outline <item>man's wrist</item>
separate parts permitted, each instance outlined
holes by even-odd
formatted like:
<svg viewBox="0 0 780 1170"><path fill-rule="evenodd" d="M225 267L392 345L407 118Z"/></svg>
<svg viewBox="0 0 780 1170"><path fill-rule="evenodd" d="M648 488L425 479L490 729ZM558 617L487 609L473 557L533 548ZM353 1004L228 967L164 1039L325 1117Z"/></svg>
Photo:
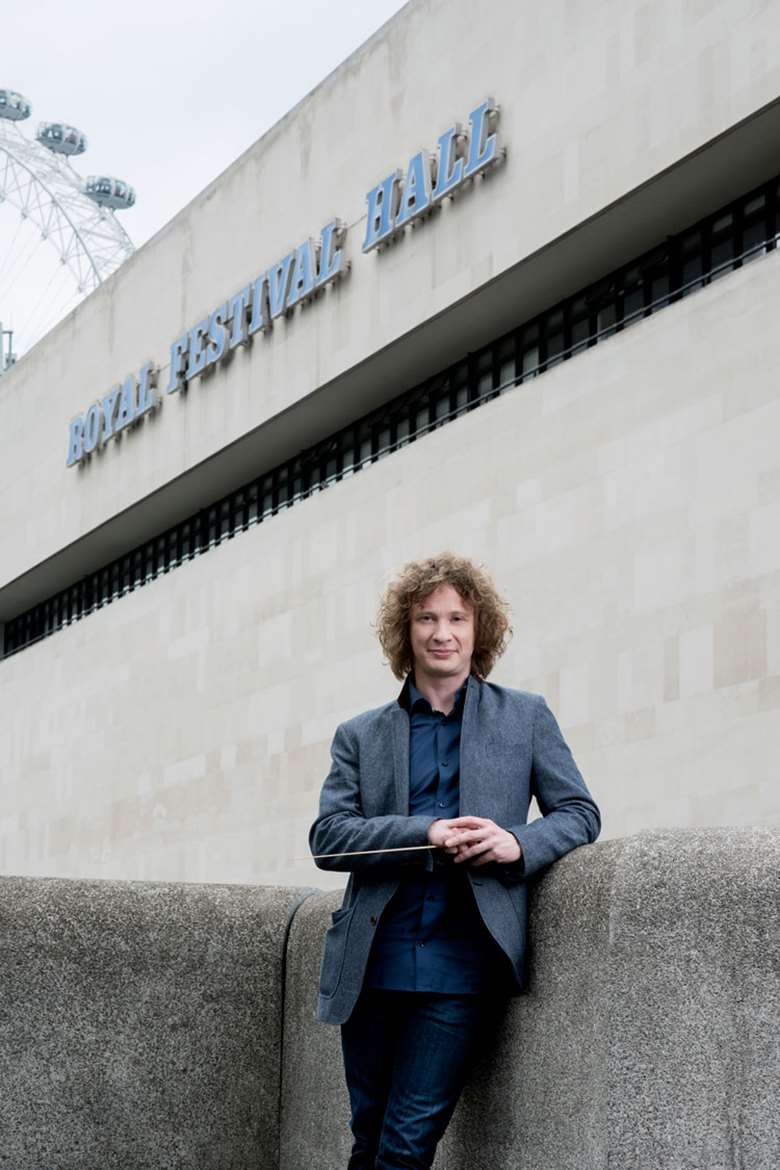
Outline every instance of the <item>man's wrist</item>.
<svg viewBox="0 0 780 1170"><path fill-rule="evenodd" d="M511 830L507 830L517 842L519 854L516 860L502 864L500 867L502 874L507 881L519 881L523 879L525 871L525 861L523 851L519 841L516 836Z"/></svg>

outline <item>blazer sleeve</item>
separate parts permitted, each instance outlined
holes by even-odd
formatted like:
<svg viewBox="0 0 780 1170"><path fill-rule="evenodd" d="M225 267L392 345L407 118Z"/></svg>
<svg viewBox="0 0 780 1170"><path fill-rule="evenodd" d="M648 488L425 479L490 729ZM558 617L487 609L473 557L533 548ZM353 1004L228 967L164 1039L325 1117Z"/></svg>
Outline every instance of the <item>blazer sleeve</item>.
<svg viewBox="0 0 780 1170"><path fill-rule="evenodd" d="M343 854L364 850L401 849L406 846L419 846L427 844L427 830L436 817L392 815L365 817L361 806L359 744L353 730L343 723L337 728L331 748L331 767L321 792L318 816L309 832L309 843L312 854ZM314 861L320 869L339 871L373 871L387 876L402 873L410 866L430 869L432 865L432 851L415 853L377 854L361 857L334 856Z"/></svg>
<svg viewBox="0 0 780 1170"><path fill-rule="evenodd" d="M595 841L600 831L601 823L599 810L586 785L554 716L543 697L539 696L534 720L531 792L536 799L542 816L529 824L508 827L522 848L523 876L527 877L555 861L576 847Z"/></svg>

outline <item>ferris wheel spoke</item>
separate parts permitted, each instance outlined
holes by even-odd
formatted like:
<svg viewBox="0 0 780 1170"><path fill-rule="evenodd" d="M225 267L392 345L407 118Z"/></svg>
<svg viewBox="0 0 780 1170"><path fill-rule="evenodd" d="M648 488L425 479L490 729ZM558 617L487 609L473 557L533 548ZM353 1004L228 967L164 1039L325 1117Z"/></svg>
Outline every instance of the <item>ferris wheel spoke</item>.
<svg viewBox="0 0 780 1170"><path fill-rule="evenodd" d="M20 220L12 238L0 263L0 278L6 268L16 243L19 238L21 232L24 225L24 221Z"/></svg>
<svg viewBox="0 0 780 1170"><path fill-rule="evenodd" d="M23 331L20 344L29 349L52 328L56 326L81 299L81 294L74 290L68 279L67 269L61 268L54 274L48 295L40 299L37 307Z"/></svg>
<svg viewBox="0 0 780 1170"><path fill-rule="evenodd" d="M56 281L62 282L63 274L63 269L61 268L53 271L47 283L32 308L23 322L15 331L15 332L20 339L24 339L28 333L32 333L33 324L40 311L45 308L51 290Z"/></svg>
<svg viewBox="0 0 780 1170"><path fill-rule="evenodd" d="M12 268L6 274L0 284L0 300L12 289L16 281L32 258L36 251L39 245L38 240L34 238L28 242L25 251L21 251L17 257Z"/></svg>

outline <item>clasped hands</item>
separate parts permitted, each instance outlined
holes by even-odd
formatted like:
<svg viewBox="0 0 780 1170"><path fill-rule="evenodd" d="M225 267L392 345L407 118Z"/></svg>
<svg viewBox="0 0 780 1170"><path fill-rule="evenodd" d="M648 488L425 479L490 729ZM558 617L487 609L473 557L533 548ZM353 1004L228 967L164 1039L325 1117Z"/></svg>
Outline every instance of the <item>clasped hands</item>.
<svg viewBox="0 0 780 1170"><path fill-rule="evenodd" d="M429 827L427 834L428 842L454 856L454 863L468 862L475 867L492 862L507 864L520 860L521 848L515 836L489 819L473 816L462 816L456 818L435 820Z"/></svg>

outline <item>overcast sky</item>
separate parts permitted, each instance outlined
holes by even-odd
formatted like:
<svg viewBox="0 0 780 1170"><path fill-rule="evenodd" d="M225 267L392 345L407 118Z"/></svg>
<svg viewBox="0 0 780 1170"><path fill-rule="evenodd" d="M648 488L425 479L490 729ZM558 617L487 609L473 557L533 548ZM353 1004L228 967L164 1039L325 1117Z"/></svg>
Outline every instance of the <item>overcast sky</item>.
<svg viewBox="0 0 780 1170"><path fill-rule="evenodd" d="M66 121L87 133L89 150L73 162L80 174L105 173L127 179L137 190L137 205L121 217L136 247L144 242L398 10L405 5L397 0L297 0L293 3L235 0L223 5L190 0L135 0L111 4L88 0L37 0L3 6L0 87L21 91L34 105L24 131L33 137L38 121ZM21 231L9 252L19 225L19 214L7 206L0 208L0 320L16 328L16 349L26 349L71 293L53 249L28 241L34 255L26 261Z"/></svg>

